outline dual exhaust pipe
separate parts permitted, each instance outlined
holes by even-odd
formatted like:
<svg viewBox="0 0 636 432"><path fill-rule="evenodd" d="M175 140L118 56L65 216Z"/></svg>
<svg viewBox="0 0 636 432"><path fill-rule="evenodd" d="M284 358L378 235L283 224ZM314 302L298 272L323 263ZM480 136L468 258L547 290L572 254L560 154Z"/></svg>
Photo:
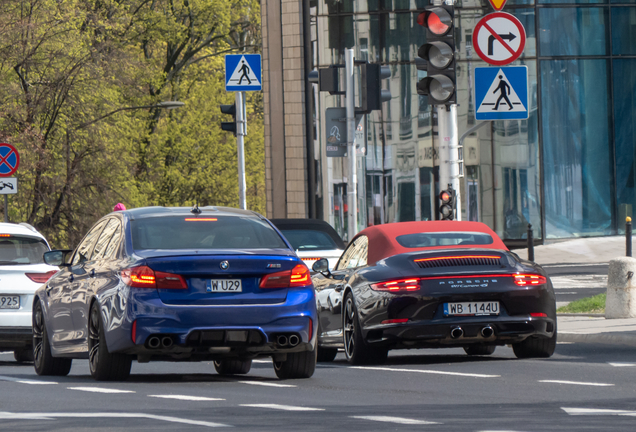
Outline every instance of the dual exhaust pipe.
<svg viewBox="0 0 636 432"><path fill-rule="evenodd" d="M482 337L487 339L488 338L492 337L494 334L494 329L490 326L486 326L481 329L480 333ZM452 339L456 339L462 337L464 334L464 330L460 327L455 327L451 330L450 335Z"/></svg>
<svg viewBox="0 0 636 432"><path fill-rule="evenodd" d="M277 345L280 347L293 347L297 346L300 342L300 338L298 335L294 334L279 334L276 338Z"/></svg>
<svg viewBox="0 0 636 432"><path fill-rule="evenodd" d="M147 344L149 348L153 349L164 348L170 348L174 343L172 336L151 336L148 340Z"/></svg>

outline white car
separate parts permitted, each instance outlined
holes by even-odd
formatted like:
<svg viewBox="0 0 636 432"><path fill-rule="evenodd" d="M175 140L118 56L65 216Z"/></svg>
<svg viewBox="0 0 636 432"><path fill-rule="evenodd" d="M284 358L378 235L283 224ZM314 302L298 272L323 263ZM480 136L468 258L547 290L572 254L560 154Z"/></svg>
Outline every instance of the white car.
<svg viewBox="0 0 636 432"><path fill-rule="evenodd" d="M32 305L35 291L59 270L60 268L43 263L43 253L50 250L49 244L44 237L31 226L26 224L0 223L0 351L13 350L16 361L29 361L33 359L32 346Z"/></svg>
<svg viewBox="0 0 636 432"><path fill-rule="evenodd" d="M314 219L271 219L270 221L278 228L295 249L298 256L311 270L314 263L320 258L326 258L329 263L329 269L333 269L341 256L345 247L344 243L336 231L325 221Z"/></svg>

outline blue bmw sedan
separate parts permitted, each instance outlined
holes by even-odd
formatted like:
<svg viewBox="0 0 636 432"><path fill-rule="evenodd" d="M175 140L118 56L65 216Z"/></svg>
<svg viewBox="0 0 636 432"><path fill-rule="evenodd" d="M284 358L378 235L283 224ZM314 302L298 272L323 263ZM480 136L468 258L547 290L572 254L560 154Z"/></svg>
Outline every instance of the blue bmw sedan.
<svg viewBox="0 0 636 432"><path fill-rule="evenodd" d="M213 360L217 373L227 375L248 373L254 356L271 355L277 376L282 379L312 377L316 362L316 300L309 270L296 255L292 247L268 220L253 212L228 207L186 208L149 207L111 213L97 222L74 250L58 250L45 253L45 261L62 269L36 292L33 307L33 345L35 370L40 375L68 375L73 359L88 359L91 375L98 380L125 380L130 374L131 362Z"/></svg>

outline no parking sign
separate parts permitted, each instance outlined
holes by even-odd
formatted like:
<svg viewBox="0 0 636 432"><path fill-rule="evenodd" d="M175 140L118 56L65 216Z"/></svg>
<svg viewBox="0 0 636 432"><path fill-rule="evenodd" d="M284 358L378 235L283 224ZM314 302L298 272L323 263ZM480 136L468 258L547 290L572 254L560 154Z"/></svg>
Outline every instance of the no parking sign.
<svg viewBox="0 0 636 432"><path fill-rule="evenodd" d="M17 170L19 166L20 160L19 154L16 148L10 144L6 143L0 143L0 177L8 177L14 174Z"/></svg>

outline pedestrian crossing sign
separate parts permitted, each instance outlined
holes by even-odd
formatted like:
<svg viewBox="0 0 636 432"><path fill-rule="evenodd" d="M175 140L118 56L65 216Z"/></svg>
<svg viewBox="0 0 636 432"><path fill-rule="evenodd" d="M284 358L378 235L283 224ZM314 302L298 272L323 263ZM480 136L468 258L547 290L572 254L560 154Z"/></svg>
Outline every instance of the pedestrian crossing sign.
<svg viewBox="0 0 636 432"><path fill-rule="evenodd" d="M259 91L262 89L261 68L261 54L238 54L234 55L225 55L225 73L226 91Z"/></svg>
<svg viewBox="0 0 636 432"><path fill-rule="evenodd" d="M476 120L505 120L528 119L528 77L527 66L511 66L509 67L481 67L475 68L475 114Z"/></svg>

